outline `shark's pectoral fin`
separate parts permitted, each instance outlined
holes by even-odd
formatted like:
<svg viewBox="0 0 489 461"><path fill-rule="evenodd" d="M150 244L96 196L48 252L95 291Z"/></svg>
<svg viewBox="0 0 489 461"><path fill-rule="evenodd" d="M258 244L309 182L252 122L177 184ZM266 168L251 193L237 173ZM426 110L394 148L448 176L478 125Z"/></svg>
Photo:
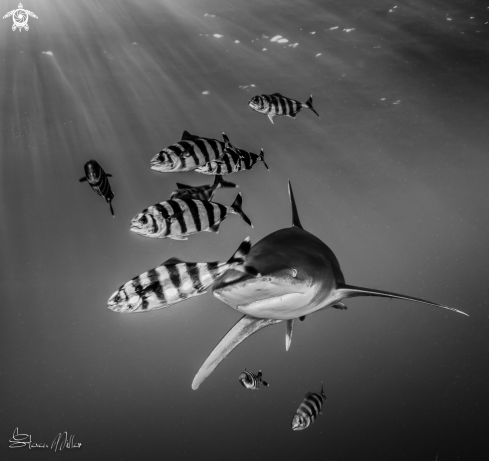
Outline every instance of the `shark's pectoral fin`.
<svg viewBox="0 0 489 461"><path fill-rule="evenodd" d="M402 299L427 304L449 310L468 316L468 314L454 308L442 305L418 298L389 292L381 290L372 289L352 286L340 283L337 283L336 293L337 295L337 299L365 296L369 296L384 297L396 299Z"/></svg>
<svg viewBox="0 0 489 461"><path fill-rule="evenodd" d="M291 343L292 336L293 332L293 326L295 319L290 319L286 321L286 351L288 351L290 347Z"/></svg>
<svg viewBox="0 0 489 461"><path fill-rule="evenodd" d="M254 333L265 327L283 321L276 319L260 319L245 315L235 324L214 349L199 370L192 383L192 389L196 391L202 383L214 370L225 357L236 347L243 341Z"/></svg>

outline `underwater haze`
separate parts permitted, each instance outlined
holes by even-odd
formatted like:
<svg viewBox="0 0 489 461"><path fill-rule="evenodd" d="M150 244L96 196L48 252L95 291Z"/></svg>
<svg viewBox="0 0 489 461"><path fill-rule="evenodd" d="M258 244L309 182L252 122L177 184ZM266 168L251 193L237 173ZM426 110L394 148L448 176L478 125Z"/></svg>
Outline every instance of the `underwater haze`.
<svg viewBox="0 0 489 461"><path fill-rule="evenodd" d="M86 459L91 460L229 460L432 461L489 459L488 415L489 411L489 237L489 1L423 0L98 0L25 0L23 7L36 15L28 20L29 30L12 30L12 16L0 20L0 372L0 460ZM347 310L326 309L296 322L290 351L285 351L285 323L268 327L240 344L195 392L190 383L212 350L241 315L209 293L163 309L134 315L116 313L106 308L109 297L125 282L175 256L185 261L227 261L248 235L254 244L272 232L293 225L286 181L291 180L302 226L334 250L348 284L407 294L465 311L470 317L415 302L366 297L346 300ZM168 199L177 182L196 186L211 183L215 177L192 173L160 173L149 169L152 156L180 140L183 132L221 140L224 131L235 146L258 154L263 147L270 173L259 161L252 170L224 176L240 189L219 189L212 200L230 206L239 191L254 229L232 214L223 221L218 234L203 231L184 241L145 238L128 230L132 218L148 206ZM274 122L247 106L253 95L279 93L304 103L311 94L320 119L311 110L303 109L295 118L275 117ZM319 393L322 381L327 399L317 420L305 431L292 432L291 419L308 391ZM114 219L107 203L80 180L90 159L96 160L112 178ZM243 369L262 372L269 386L247 391L237 380ZM43 447L9 448L15 429ZM55 452L50 443L64 431L78 446ZM18 8L18 0L0 0L0 16Z"/></svg>

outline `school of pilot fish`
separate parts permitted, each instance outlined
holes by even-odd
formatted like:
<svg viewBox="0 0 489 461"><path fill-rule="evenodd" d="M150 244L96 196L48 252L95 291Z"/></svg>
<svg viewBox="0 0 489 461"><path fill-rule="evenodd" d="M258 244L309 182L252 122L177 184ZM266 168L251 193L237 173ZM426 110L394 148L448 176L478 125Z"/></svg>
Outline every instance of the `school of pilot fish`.
<svg viewBox="0 0 489 461"><path fill-rule="evenodd" d="M217 344L197 373L192 383L192 389L196 390L232 350L254 333L270 325L285 321L285 350L290 350L294 321L328 308L347 310L343 300L350 297L372 296L406 300L446 309L464 315L468 315L457 309L414 297L371 288L365 288L346 284L338 259L329 247L302 226L290 180L288 188L293 226L280 229L268 235L253 246L249 237L242 241L229 260L222 262L186 262L174 257L122 284L108 299L108 309L120 313L140 313L163 309L212 290L214 297L242 314L240 319ZM230 206L211 201L217 188L239 188L237 184L224 180L223 176L251 169L260 161L269 172L262 147L258 154L236 147L224 132L221 140L203 137L184 131L180 140L163 149L149 161L151 170L161 173L194 172L215 177L213 184L193 186L176 183L177 188L168 199L152 204L135 215L129 226L131 232L147 238L187 240L189 236L201 232L217 233L223 221L231 214L237 215L247 226L254 226L243 208L243 195L239 192ZM285 116L293 118L303 109L309 109L318 116L311 95L305 103L275 93L254 96L248 104L251 109L266 116L274 123L273 118ZM307 392L292 419L291 428L295 431L307 429L321 412L326 397L322 382L320 393ZM92 189L106 200L114 217L112 202L114 196L107 174L97 161L91 160L84 165L85 175L79 182L87 181ZM246 389L254 391L270 385L262 379L261 369L257 374L246 369L239 374L238 381ZM308 193L300 190L301 197Z"/></svg>

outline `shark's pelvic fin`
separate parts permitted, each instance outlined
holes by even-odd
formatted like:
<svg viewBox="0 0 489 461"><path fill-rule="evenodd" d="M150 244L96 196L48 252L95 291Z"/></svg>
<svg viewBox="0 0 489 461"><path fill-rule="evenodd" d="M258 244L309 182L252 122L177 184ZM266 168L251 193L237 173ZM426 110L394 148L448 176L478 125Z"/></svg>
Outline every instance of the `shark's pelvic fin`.
<svg viewBox="0 0 489 461"><path fill-rule="evenodd" d="M295 319L290 319L286 321L286 351L288 351L290 347L291 343L293 330L293 326Z"/></svg>
<svg viewBox="0 0 489 461"><path fill-rule="evenodd" d="M299 228L303 229L303 228L300 222L297 210L293 193L290 180L289 181L288 186L289 190L289 194L291 203L292 211L292 225Z"/></svg>
<svg viewBox="0 0 489 461"><path fill-rule="evenodd" d="M431 305L449 310L468 316L466 313L451 307L445 306L422 299L395 293L385 291L353 286L340 283L337 283L337 287L338 299L349 298L353 297L366 296L386 297L388 298L408 300Z"/></svg>
<svg viewBox="0 0 489 461"><path fill-rule="evenodd" d="M214 349L199 370L192 383L192 389L196 390L213 371L226 356L245 339L266 326L281 322L283 320L273 319L260 319L245 315L235 324Z"/></svg>

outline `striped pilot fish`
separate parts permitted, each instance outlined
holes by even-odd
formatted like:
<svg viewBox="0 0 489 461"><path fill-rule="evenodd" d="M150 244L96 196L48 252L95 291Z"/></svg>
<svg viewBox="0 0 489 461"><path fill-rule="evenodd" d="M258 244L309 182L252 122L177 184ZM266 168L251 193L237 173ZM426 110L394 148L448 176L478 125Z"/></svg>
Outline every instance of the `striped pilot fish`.
<svg viewBox="0 0 489 461"><path fill-rule="evenodd" d="M320 393L307 392L305 398L297 410L292 420L292 430L303 430L310 426L321 412L322 405L326 399L323 388L323 383L321 383L321 389Z"/></svg>
<svg viewBox="0 0 489 461"><path fill-rule="evenodd" d="M208 163L195 169L196 172L207 175L225 175L235 173L241 171L242 167L242 163L240 155L233 149L225 148L223 156L219 159Z"/></svg>
<svg viewBox="0 0 489 461"><path fill-rule="evenodd" d="M262 380L262 373L260 370L257 375L250 371L245 369L243 372L241 372L238 378L239 381L246 389L253 390L259 389L261 382L265 386L269 387L269 384Z"/></svg>
<svg viewBox="0 0 489 461"><path fill-rule="evenodd" d="M164 149L151 159L151 169L160 172L179 172L190 171L222 157L224 153L225 143L215 139L199 137L184 131L181 141L178 142Z"/></svg>
<svg viewBox="0 0 489 461"><path fill-rule="evenodd" d="M215 192L219 188L234 188L238 187L236 184L229 182L224 181L221 175L216 175L214 183L211 185L196 186L196 187L185 185L177 182L178 189L172 192L170 199L186 199L211 200Z"/></svg>
<svg viewBox="0 0 489 461"><path fill-rule="evenodd" d="M98 162L94 160L90 160L84 165L85 177L80 178L80 182L88 181L89 184L94 191L99 195L105 198L106 201L109 205L113 217L114 215L113 207L111 203L114 197L114 195L109 182L108 177L112 177L112 175L105 172Z"/></svg>
<svg viewBox="0 0 489 461"><path fill-rule="evenodd" d="M149 207L132 219L130 230L135 233L149 238L169 238L177 240L187 240L187 236L200 232L207 231L217 233L221 223L230 213L239 215L247 224L253 227L251 222L242 209L242 197L240 192L231 206L225 206L211 201L192 199L180 199L164 201Z"/></svg>
<svg viewBox="0 0 489 461"><path fill-rule="evenodd" d="M108 299L108 308L116 312L125 313L147 312L151 310L161 309L177 303L186 299L203 294L212 283L229 269L244 270L244 259L251 249L250 237L246 237L232 257L226 262L193 263L181 261L177 258L171 258L161 265L142 274L125 283Z"/></svg>
<svg viewBox="0 0 489 461"><path fill-rule="evenodd" d="M304 108L311 109L319 118L319 114L315 110L312 105L312 94L305 103L285 97L278 93L275 93L271 95L261 95L253 97L248 104L252 109L260 113L266 114L273 124L273 117L278 116L287 116L293 118Z"/></svg>

